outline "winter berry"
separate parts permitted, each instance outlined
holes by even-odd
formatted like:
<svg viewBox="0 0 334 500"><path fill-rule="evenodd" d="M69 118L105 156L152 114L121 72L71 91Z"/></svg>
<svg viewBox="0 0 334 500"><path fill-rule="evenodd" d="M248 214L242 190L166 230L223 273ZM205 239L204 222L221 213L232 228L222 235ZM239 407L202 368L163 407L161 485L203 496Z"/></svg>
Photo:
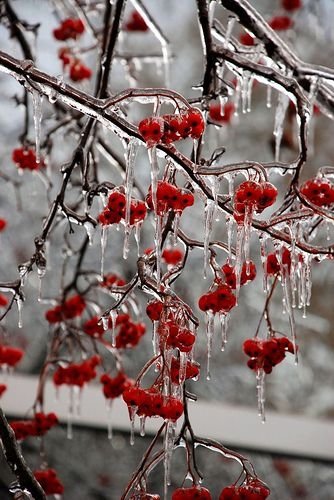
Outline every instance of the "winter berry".
<svg viewBox="0 0 334 500"><path fill-rule="evenodd" d="M189 127L189 131L188 135L193 138L195 139L199 139L203 133L204 131L205 125L204 120L202 114L199 109L194 108L190 108L184 116L182 120L186 122L187 127Z"/></svg>
<svg viewBox="0 0 334 500"><path fill-rule="evenodd" d="M224 488L223 489L220 494L219 499L220 500L240 500L239 491L238 493L239 488L235 486L228 486Z"/></svg>
<svg viewBox="0 0 334 500"><path fill-rule="evenodd" d="M163 136L164 130L164 122L162 118L158 117L151 117L143 120L139 123L138 128L140 134L146 142L149 147L151 147L159 143Z"/></svg>
<svg viewBox="0 0 334 500"><path fill-rule="evenodd" d="M7 221L5 219L1 218L0 219L0 232L4 230L5 229L7 225Z"/></svg>
<svg viewBox="0 0 334 500"><path fill-rule="evenodd" d="M0 383L0 399L4 393L7 389L7 385L5 384Z"/></svg>
<svg viewBox="0 0 334 500"><path fill-rule="evenodd" d="M220 103L214 103L209 106L209 116L212 121L219 123L230 123L235 112L235 106L233 102L228 102L223 106L223 110L221 107Z"/></svg>
<svg viewBox="0 0 334 500"><path fill-rule="evenodd" d="M193 487L185 488L179 488L173 492L172 496L172 500L211 500L212 498L211 494L210 494L209 490L201 486L191 486Z"/></svg>
<svg viewBox="0 0 334 500"><path fill-rule="evenodd" d="M13 162L17 165L17 167L23 170L37 170L45 166L44 161L41 159L38 163L35 152L32 148L25 147L14 149L12 153L12 158Z"/></svg>
<svg viewBox="0 0 334 500"><path fill-rule="evenodd" d="M152 321L158 321L160 318L161 314L163 310L163 302L162 302L158 300L151 300L147 305L146 309L146 313L151 320Z"/></svg>
<svg viewBox="0 0 334 500"><path fill-rule="evenodd" d="M78 82L82 81L86 79L90 79L92 75L92 70L79 60L75 60L70 66L69 75L72 81L77 82Z"/></svg>
<svg viewBox="0 0 334 500"><path fill-rule="evenodd" d="M44 469L42 470L38 470L34 471L35 479L39 482L43 489L46 495L62 495L64 491L64 487L59 479L55 470L53 469Z"/></svg>
<svg viewBox="0 0 334 500"><path fill-rule="evenodd" d="M300 9L302 6L302 1L300 0L281 0L282 7L286 10L288 11L292 11Z"/></svg>
<svg viewBox="0 0 334 500"><path fill-rule="evenodd" d="M283 31L291 28L294 24L293 20L290 17L286 16L275 16L268 23L271 28L276 31Z"/></svg>
<svg viewBox="0 0 334 500"><path fill-rule="evenodd" d="M137 11L133 11L130 15L129 19L128 20L125 25L125 29L126 31L135 32L145 32L149 29L145 21L142 17Z"/></svg>
<svg viewBox="0 0 334 500"><path fill-rule="evenodd" d="M68 18L63 21L62 22L59 27L53 30L53 34L56 39L60 41L64 41L70 39L76 39L84 33L85 29L83 22L79 19Z"/></svg>
<svg viewBox="0 0 334 500"><path fill-rule="evenodd" d="M253 46L255 42L255 40L253 36L246 32L240 34L239 39L240 43L246 46Z"/></svg>
<svg viewBox="0 0 334 500"><path fill-rule="evenodd" d="M265 182L261 183L262 192L257 202L257 211L259 212L272 205L275 203L278 193L277 188L272 184L268 182Z"/></svg>
<svg viewBox="0 0 334 500"><path fill-rule="evenodd" d="M264 342L259 339L256 338L252 339L248 339L244 341L243 346L243 350L245 354L252 358L254 358L258 357L263 354L263 343Z"/></svg>
<svg viewBox="0 0 334 500"><path fill-rule="evenodd" d="M6 307L8 304L8 300L6 296L0 293L0 307Z"/></svg>
<svg viewBox="0 0 334 500"><path fill-rule="evenodd" d="M165 263L169 265L173 265L174 266L181 262L183 258L183 251L177 248L167 248L165 249L164 249L161 256Z"/></svg>

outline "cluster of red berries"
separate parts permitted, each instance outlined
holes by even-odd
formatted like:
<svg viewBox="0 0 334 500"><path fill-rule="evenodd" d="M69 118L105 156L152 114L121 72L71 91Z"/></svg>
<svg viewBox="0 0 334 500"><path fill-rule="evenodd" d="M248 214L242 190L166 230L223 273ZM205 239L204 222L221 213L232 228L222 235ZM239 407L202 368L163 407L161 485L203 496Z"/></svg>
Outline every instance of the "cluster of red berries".
<svg viewBox="0 0 334 500"><path fill-rule="evenodd" d="M267 255L266 264L266 271L268 275L275 275L281 272L282 268L284 272L285 268L290 273L291 265L291 252L285 247L283 247L281 253L281 266L278 260L276 253L271 253Z"/></svg>
<svg viewBox="0 0 334 500"><path fill-rule="evenodd" d="M123 399L129 408L136 408L136 414L140 416L152 417L157 416L170 420L175 421L183 415L183 402L172 396L164 396L154 388L146 389L142 389L138 387L131 387L123 392Z"/></svg>
<svg viewBox="0 0 334 500"><path fill-rule="evenodd" d="M83 329L84 333L85 333L93 338L97 338L100 339L103 335L105 332L104 328L101 322L101 318L98 316L93 316L93 317L86 321L83 325ZM108 327L109 325L110 327L110 321L109 323Z"/></svg>
<svg viewBox="0 0 334 500"><path fill-rule="evenodd" d="M72 50L68 47L61 47L58 52L58 57L62 62L64 71L67 66L69 66L69 76L71 80L75 82L80 81L91 78L92 74L92 70L83 63L78 57L73 55Z"/></svg>
<svg viewBox="0 0 334 500"><path fill-rule="evenodd" d="M238 487L236 486L229 486L224 488L219 496L219 500L265 500L270 495L270 491L259 479L255 478L248 478L247 483Z"/></svg>
<svg viewBox="0 0 334 500"><path fill-rule="evenodd" d="M24 351L21 349L11 346L5 345L1 345L0 343L0 366L3 365L13 367L17 365L20 361L24 355Z"/></svg>
<svg viewBox="0 0 334 500"><path fill-rule="evenodd" d="M53 34L57 41L64 41L70 39L76 39L84 33L85 29L84 23L79 19L68 18L61 22L60 26L53 30Z"/></svg>
<svg viewBox="0 0 334 500"><path fill-rule="evenodd" d="M1 218L0 219L0 232L4 230L5 229L7 225L7 221L5 219Z"/></svg>
<svg viewBox="0 0 334 500"><path fill-rule="evenodd" d="M275 16L271 19L268 22L269 26L275 31L285 31L293 27L294 23L294 22L289 16L283 15L279 15L281 16Z"/></svg>
<svg viewBox="0 0 334 500"><path fill-rule="evenodd" d="M236 298L233 293L232 289L227 283L222 283L217 285L213 291L210 291L200 297L198 304L200 309L203 311L210 311L214 313L220 313L218 312L226 313L230 311L236 304Z"/></svg>
<svg viewBox="0 0 334 500"><path fill-rule="evenodd" d="M36 479L43 489L46 495L62 495L64 491L64 487L59 479L55 470L53 469L44 469L42 470L38 470L34 471L34 475Z"/></svg>
<svg viewBox="0 0 334 500"><path fill-rule="evenodd" d="M168 248L164 249L161 255L162 260L168 265L170 265L174 266L178 264L182 261L184 255L181 249L170 247L172 248Z"/></svg>
<svg viewBox="0 0 334 500"><path fill-rule="evenodd" d="M233 115L234 115L235 111L235 106L233 102L227 102L223 107L223 109L220 104L221 103L212 103L209 107L209 116L212 121L219 124L220 123L226 123L224 124L230 123Z"/></svg>
<svg viewBox="0 0 334 500"><path fill-rule="evenodd" d="M62 304L58 305L53 308L46 311L45 316L47 321L52 324L57 323L80 316L81 316L85 309L86 305L85 300L80 295L76 295L71 298L67 300Z"/></svg>
<svg viewBox="0 0 334 500"><path fill-rule="evenodd" d="M169 211L172 210L177 213L182 213L184 209L193 205L194 203L194 195L188 190L179 188L173 184L165 181L159 181L157 186L156 195L156 200L157 204L156 211L157 215L163 216L165 214ZM151 185L146 199L146 203L149 208L153 211L153 202L152 198Z"/></svg>
<svg viewBox="0 0 334 500"><path fill-rule="evenodd" d="M104 210L99 216L99 222L103 225L109 225L114 223L118 223L125 219L126 213L126 198L124 193L118 190L114 190L109 196L108 201L108 205ZM141 222L145 219L147 212L145 202L135 199L131 199L130 206L130 217L129 221L130 225L134 225Z"/></svg>
<svg viewBox="0 0 334 500"><path fill-rule="evenodd" d="M294 353L295 351L293 344L288 338L284 337L277 338L273 336L266 340L262 340L255 338L246 340L243 344L243 350L246 355L250 357L247 363L249 368L255 371L263 369L266 374L272 373L272 368L284 360L286 352Z"/></svg>
<svg viewBox="0 0 334 500"><path fill-rule="evenodd" d="M152 300L148 302L146 309L146 313L151 320L152 321L157 321L159 320L164 307L164 303L159 300Z"/></svg>
<svg viewBox="0 0 334 500"><path fill-rule="evenodd" d="M142 17L137 11L133 11L130 15L130 16L124 27L125 31L136 32L145 32L149 29L145 21Z"/></svg>
<svg viewBox="0 0 334 500"><path fill-rule="evenodd" d="M100 286L108 288L116 287L120 287L126 285L126 281L122 278L114 273L110 273L110 274L105 275L102 282Z"/></svg>
<svg viewBox="0 0 334 500"><path fill-rule="evenodd" d="M142 336L145 334L146 330L145 324L140 322L136 323L132 321L132 320L128 314L120 314L116 319L116 327L119 327L118 333L116 337L116 348L120 349L123 348L130 348L136 346L139 342Z"/></svg>
<svg viewBox="0 0 334 500"><path fill-rule="evenodd" d="M105 398L109 399L113 399L118 397L123 394L123 392L133 386L133 381L126 376L123 372L119 372L115 377L111 377L111 376L105 373L100 377L100 381L103 385L103 391Z"/></svg>
<svg viewBox="0 0 334 500"><path fill-rule="evenodd" d="M101 363L101 359L98 355L94 355L94 356L86 360L79 364L75 363L70 364L66 367L59 366L55 372L53 376L53 381L56 386L59 386L64 384L68 385L73 386L83 387L85 383L86 383L95 378L97 374L95 368Z"/></svg>
<svg viewBox="0 0 334 500"><path fill-rule="evenodd" d="M0 397L4 394L7 389L7 385L5 384L0 383Z"/></svg>
<svg viewBox="0 0 334 500"><path fill-rule="evenodd" d="M300 191L310 202L319 207L323 206L327 206L331 205L334 201L334 188L333 184L326 180L322 180L321 178L312 178L302 184Z"/></svg>
<svg viewBox="0 0 334 500"><path fill-rule="evenodd" d="M278 192L275 186L268 182L263 182L259 183L254 181L245 181L239 185L234 194L234 207L237 214L244 214L247 210L253 212L261 213L266 208L274 204L276 200Z"/></svg>
<svg viewBox="0 0 334 500"><path fill-rule="evenodd" d="M205 125L202 113L196 108L192 108L179 114L167 114L160 117L149 117L142 120L138 126L139 132L149 147L151 147L157 144L169 144L189 137L195 139L199 139L204 131Z"/></svg>
<svg viewBox="0 0 334 500"><path fill-rule="evenodd" d="M198 363L187 360L185 372L185 379L195 379L199 376L200 370L200 366ZM180 382L179 378L180 374L180 360L172 356L170 372L171 381L175 384L179 384Z"/></svg>
<svg viewBox="0 0 334 500"><path fill-rule="evenodd" d="M19 168L23 170L28 170L32 171L37 170L45 166L44 161L41 159L38 163L37 161L36 154L34 150L30 148L26 147L22 147L13 150L12 155L12 159L15 164Z"/></svg>
<svg viewBox="0 0 334 500"><path fill-rule="evenodd" d="M241 269L240 280L240 285L242 286L254 280L256 276L256 265L251 261L248 264L244 262ZM235 267L230 265L231 264L227 263L222 266L222 270L225 276L225 281L232 289L236 289L236 278Z"/></svg>
<svg viewBox="0 0 334 500"><path fill-rule="evenodd" d="M16 440L22 440L30 436L42 436L46 434L50 429L59 423L57 415L53 413L44 414L43 412L37 412L32 420L12 421L10 424L15 434Z"/></svg>
<svg viewBox="0 0 334 500"><path fill-rule="evenodd" d="M172 500L196 500L194 499L203 500L211 500L212 498L211 494L208 489L205 488L197 485L198 486L194 486L187 488L179 488L174 491L172 495Z"/></svg>
<svg viewBox="0 0 334 500"><path fill-rule="evenodd" d="M177 348L181 352L189 353L192 349L196 339L195 335L187 328L180 326L178 322L174 319L170 319L163 322L161 321L158 328L159 340L160 348L162 352L166 349L173 349Z"/></svg>

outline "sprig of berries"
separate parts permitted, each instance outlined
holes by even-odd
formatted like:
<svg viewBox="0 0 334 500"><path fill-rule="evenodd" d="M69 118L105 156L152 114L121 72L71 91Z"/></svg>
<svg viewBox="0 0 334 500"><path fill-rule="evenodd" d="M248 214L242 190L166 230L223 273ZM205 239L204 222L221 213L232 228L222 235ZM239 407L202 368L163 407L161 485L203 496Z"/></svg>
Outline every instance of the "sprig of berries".
<svg viewBox="0 0 334 500"><path fill-rule="evenodd" d="M126 198L124 193L117 189L112 191L108 199L108 204L102 213L98 217L99 221L102 225L106 225L117 224L122 221L125 223L126 211ZM140 223L145 219L147 212L145 202L132 198L130 204L130 218L129 222L130 226Z"/></svg>
<svg viewBox="0 0 334 500"><path fill-rule="evenodd" d="M46 434L52 427L56 426L59 422L57 415L54 412L46 414L42 412L37 412L32 420L12 421L10 424L15 434L16 439L20 441L30 436L42 436Z"/></svg>
<svg viewBox="0 0 334 500"><path fill-rule="evenodd" d="M64 487L57 475L56 471L53 469L45 469L39 470L34 471L34 475L36 479L39 483L43 489L46 495L62 495L64 492Z"/></svg>
<svg viewBox="0 0 334 500"><path fill-rule="evenodd" d="M13 150L12 155L12 159L13 161L19 169L32 171L37 170L46 166L42 158L38 163L36 156L36 151L31 148L26 147L17 148Z"/></svg>
<svg viewBox="0 0 334 500"><path fill-rule="evenodd" d="M96 368L101 362L100 356L96 355L80 363L72 363L65 367L59 366L54 373L53 377L53 381L56 386L59 386L64 384L68 385L73 386L83 387L85 383L87 383L96 377L97 373Z"/></svg>
<svg viewBox="0 0 334 500"><path fill-rule="evenodd" d="M214 313L226 313L230 311L236 304L236 298L233 293L232 289L228 284L224 283L219 283L221 284L214 283L212 287L210 287L214 289L199 297L198 305L201 310L206 312L210 311Z"/></svg>
<svg viewBox="0 0 334 500"><path fill-rule="evenodd" d="M266 208L274 204L276 200L278 192L276 187L272 184L268 182L263 182L259 183L254 181L245 181L239 185L234 194L234 208L237 214L243 214L247 211L261 213Z"/></svg>
<svg viewBox="0 0 334 500"><path fill-rule="evenodd" d="M79 19L72 18L68 18L63 20L59 26L55 29L53 31L54 38L59 41L65 41L71 39L76 39L80 37L84 33L85 29L84 23Z"/></svg>
<svg viewBox="0 0 334 500"><path fill-rule="evenodd" d="M76 295L71 298L67 300L62 304L58 305L53 308L45 312L45 317L48 322L52 324L57 323L83 315L82 314L87 306L83 297L79 295Z"/></svg>
<svg viewBox="0 0 334 500"><path fill-rule="evenodd" d="M105 373L100 377L100 381L103 385L103 393L106 399L114 399L122 395L124 391L128 389L135 383L122 372L119 372L115 377L111 377L109 374Z"/></svg>
<svg viewBox="0 0 334 500"><path fill-rule="evenodd" d="M172 396L163 396L156 388L144 389L137 387L131 387L123 392L123 399L128 406L131 414L131 408L134 408L137 415L148 417L158 416L168 420L175 421L183 415L183 402Z"/></svg>
<svg viewBox="0 0 334 500"><path fill-rule="evenodd" d="M194 203L194 195L188 190L179 188L173 184L165 181L158 181L156 193L156 214L162 216L171 211L181 214L185 208L192 206ZM151 186L150 186L148 194L146 198L146 203L149 209L153 210L153 204Z"/></svg>
<svg viewBox="0 0 334 500"><path fill-rule="evenodd" d="M24 354L24 352L22 349L11 346L5 345L1 345L0 343L0 366L6 366L15 367L21 360Z"/></svg>
<svg viewBox="0 0 334 500"><path fill-rule="evenodd" d="M330 182L326 180L319 178L314 178L306 181L301 185L300 191L310 202L319 207L328 206L332 205L334 202L334 185Z"/></svg>
<svg viewBox="0 0 334 500"><path fill-rule="evenodd" d="M250 357L246 365L251 369L255 371L263 369L266 374L271 373L274 366L275 366L283 361L287 352L294 354L295 350L294 346L288 338L271 336L268 340L261 340L257 338L247 339L243 344L243 350L246 355Z"/></svg>
<svg viewBox="0 0 334 500"><path fill-rule="evenodd" d="M133 32L145 32L149 29L145 21L142 17L137 11L133 11L130 15L128 20L125 24L124 28L126 31Z"/></svg>

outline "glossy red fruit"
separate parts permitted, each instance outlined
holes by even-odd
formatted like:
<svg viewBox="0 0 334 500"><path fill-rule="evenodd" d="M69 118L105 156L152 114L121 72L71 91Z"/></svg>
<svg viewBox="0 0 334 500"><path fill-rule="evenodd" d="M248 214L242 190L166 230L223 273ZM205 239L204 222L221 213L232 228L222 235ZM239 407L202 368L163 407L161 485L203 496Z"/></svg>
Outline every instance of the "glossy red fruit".
<svg viewBox="0 0 334 500"><path fill-rule="evenodd" d="M249 34L250 33L245 32L245 33L240 34L239 39L240 43L246 46L253 46L255 42L255 41L254 37Z"/></svg>
<svg viewBox="0 0 334 500"><path fill-rule="evenodd" d="M38 470L34 471L34 475L36 479L42 487L46 495L62 495L64 491L64 487L59 479L55 470L53 469L44 469L42 470Z"/></svg>
<svg viewBox="0 0 334 500"><path fill-rule="evenodd" d="M146 23L142 17L137 11L133 11L130 15L129 19L128 20L125 25L125 30L131 32L145 32L149 29Z"/></svg>
<svg viewBox="0 0 334 500"><path fill-rule="evenodd" d="M208 489L205 488L200 486L193 486L189 488L179 488L173 492L172 496L172 500L209 500L213 499Z"/></svg>
<svg viewBox="0 0 334 500"><path fill-rule="evenodd" d="M300 0L281 0L282 7L286 10L288 11L292 11L300 9L302 6L302 1Z"/></svg>
<svg viewBox="0 0 334 500"><path fill-rule="evenodd" d="M146 309L146 313L151 320L152 321L158 321L160 318L161 314L163 310L163 302L162 302L158 300L151 300L147 305Z"/></svg>
<svg viewBox="0 0 334 500"><path fill-rule="evenodd" d="M70 18L63 20L59 27L53 30L53 34L56 39L60 41L64 41L70 39L76 39L85 32L85 28L84 23L79 19Z"/></svg>
<svg viewBox="0 0 334 500"><path fill-rule="evenodd" d="M90 79L92 75L92 70L79 60L75 60L70 66L69 77L70 75L71 80L75 82L79 82L84 80L86 79Z"/></svg>
<svg viewBox="0 0 334 500"><path fill-rule="evenodd" d="M238 492L238 488L235 486L228 486L224 488L223 489L220 494L219 499L220 500L240 500L240 497Z"/></svg>
<svg viewBox="0 0 334 500"><path fill-rule="evenodd" d="M268 23L271 28L276 31L284 31L291 28L294 24L293 20L290 17L286 16L275 16Z"/></svg>
<svg viewBox="0 0 334 500"><path fill-rule="evenodd" d="M245 354L252 358L260 357L263 353L263 341L259 339L255 338L252 339L248 339L244 341L243 346L243 350Z"/></svg>
<svg viewBox="0 0 334 500"><path fill-rule="evenodd" d="M139 132L140 134L146 142L149 147L151 147L159 143L163 136L164 132L164 122L162 118L158 117L150 117L141 121L138 126Z"/></svg>

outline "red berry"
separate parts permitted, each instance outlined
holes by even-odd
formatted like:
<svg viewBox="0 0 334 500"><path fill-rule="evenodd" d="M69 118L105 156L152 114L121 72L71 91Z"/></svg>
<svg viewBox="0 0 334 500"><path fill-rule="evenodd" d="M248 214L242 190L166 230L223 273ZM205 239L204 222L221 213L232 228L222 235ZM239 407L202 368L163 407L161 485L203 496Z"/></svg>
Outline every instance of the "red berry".
<svg viewBox="0 0 334 500"><path fill-rule="evenodd" d="M294 23L292 19L290 17L286 16L275 16L268 23L271 28L276 31L283 31L288 29L292 27Z"/></svg>
<svg viewBox="0 0 334 500"><path fill-rule="evenodd" d="M253 46L255 42L255 41L254 37L249 34L250 33L245 32L245 33L240 34L239 39L240 43L247 46Z"/></svg>
<svg viewBox="0 0 334 500"><path fill-rule="evenodd" d="M83 33L85 29L83 22L79 19L75 19L69 18L63 21L58 28L53 30L53 34L56 39L60 41L64 41L70 39L75 39Z"/></svg>
<svg viewBox="0 0 334 500"><path fill-rule="evenodd" d="M300 0L282 0L282 6L285 10L290 11L296 10L301 8L302 6L302 1Z"/></svg>
<svg viewBox="0 0 334 500"><path fill-rule="evenodd" d="M177 248L170 248L168 249L164 249L161 256L165 263L174 266L181 262L183 258L183 251Z"/></svg>
<svg viewBox="0 0 334 500"><path fill-rule="evenodd" d="M148 30L149 29L146 23L142 17L137 11L133 11L131 14L129 19L125 25L125 30L127 31L131 31L144 32Z"/></svg>
<svg viewBox="0 0 334 500"><path fill-rule="evenodd" d="M158 321L160 318L161 314L163 310L163 302L162 302L158 300L153 300L148 303L146 309L146 313L151 320L152 321Z"/></svg>
<svg viewBox="0 0 334 500"><path fill-rule="evenodd" d="M90 68L89 68L83 63L79 60L75 60L70 66L70 70L69 75L72 81L76 82L91 78L92 74L92 72Z"/></svg>
<svg viewBox="0 0 334 500"><path fill-rule="evenodd" d="M0 383L0 399L1 397L7 389L7 388L6 384L4 384Z"/></svg>
<svg viewBox="0 0 334 500"><path fill-rule="evenodd" d="M221 492L219 498L219 500L240 500L240 497L238 492L238 488L234 486L227 486L229 487L225 487Z"/></svg>
<svg viewBox="0 0 334 500"><path fill-rule="evenodd" d="M151 117L145 119L140 122L138 126L139 132L149 147L154 146L152 145L158 144L163 136L164 130L164 122L162 118L158 117Z"/></svg>
<svg viewBox="0 0 334 500"><path fill-rule="evenodd" d="M260 357L263 353L263 341L260 340L256 338L253 339L248 339L244 341L243 346L243 350L245 354L252 358Z"/></svg>

